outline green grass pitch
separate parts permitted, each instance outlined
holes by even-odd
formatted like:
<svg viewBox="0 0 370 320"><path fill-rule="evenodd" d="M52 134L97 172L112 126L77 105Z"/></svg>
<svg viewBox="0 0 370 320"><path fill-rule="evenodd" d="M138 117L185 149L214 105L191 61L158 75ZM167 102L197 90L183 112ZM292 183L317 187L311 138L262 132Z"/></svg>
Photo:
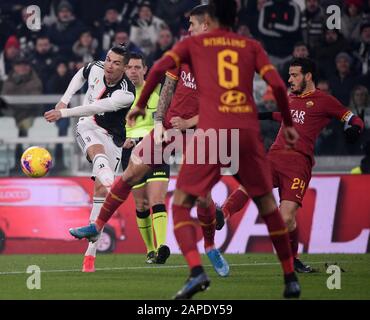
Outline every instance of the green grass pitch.
<svg viewBox="0 0 370 320"><path fill-rule="evenodd" d="M165 265L146 265L144 255L122 254L99 255L96 262L97 272L88 274L80 272L82 255L0 255L0 299L153 299L170 299L182 286L188 274L188 270L182 255L172 255ZM211 288L205 292L197 294L193 299L281 299L283 287L281 270L276 257L271 254L245 254L241 255L225 255L230 265L231 272L229 277L221 278L216 275L205 256L203 258L207 272L211 280ZM301 256L303 261L320 270L315 274L299 274L302 291L301 299L370 299L370 254L356 255L337 254L333 255L305 255ZM327 285L327 280L330 275L326 273L325 263L331 264L335 262L345 271L341 273L341 289L328 290ZM38 265L41 270L41 289L29 290L26 285L29 276L26 272L28 265Z"/></svg>

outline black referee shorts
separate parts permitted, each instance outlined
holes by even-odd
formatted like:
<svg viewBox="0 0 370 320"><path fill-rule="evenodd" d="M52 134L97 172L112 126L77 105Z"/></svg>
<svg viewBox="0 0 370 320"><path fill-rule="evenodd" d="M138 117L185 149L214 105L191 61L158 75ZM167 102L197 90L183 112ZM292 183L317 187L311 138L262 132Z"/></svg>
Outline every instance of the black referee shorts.
<svg viewBox="0 0 370 320"><path fill-rule="evenodd" d="M169 181L170 171L170 166L167 164L163 164L157 166L153 169L148 172L138 184L133 187L133 189L137 189L142 187L146 185L147 183L155 181ZM132 151L134 147L127 149L123 148L122 150L122 154L121 163L123 171L127 168L131 154ZM142 139L140 139L136 141L138 142Z"/></svg>

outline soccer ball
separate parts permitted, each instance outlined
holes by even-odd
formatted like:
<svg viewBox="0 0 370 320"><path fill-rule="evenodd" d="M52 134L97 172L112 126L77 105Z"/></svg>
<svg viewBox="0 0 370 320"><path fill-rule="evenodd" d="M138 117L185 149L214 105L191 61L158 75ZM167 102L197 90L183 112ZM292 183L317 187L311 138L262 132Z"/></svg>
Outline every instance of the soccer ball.
<svg viewBox="0 0 370 320"><path fill-rule="evenodd" d="M37 178L45 176L49 171L51 167L52 163L52 158L48 150L44 148L36 146L33 146L25 150L21 158L21 166L22 170L28 177Z"/></svg>

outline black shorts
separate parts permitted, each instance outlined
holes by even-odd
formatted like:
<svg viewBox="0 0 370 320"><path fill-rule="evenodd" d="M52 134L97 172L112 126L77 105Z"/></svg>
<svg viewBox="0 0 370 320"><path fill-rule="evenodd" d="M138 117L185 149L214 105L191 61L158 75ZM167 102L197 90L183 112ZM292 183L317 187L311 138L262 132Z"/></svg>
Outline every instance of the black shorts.
<svg viewBox="0 0 370 320"><path fill-rule="evenodd" d="M157 166L153 169L150 170L137 185L134 186L133 189L137 189L142 187L146 184L150 182L157 181L169 181L170 171L170 166L167 164L163 164ZM123 172L126 168L127 168L131 154L132 151L134 147L127 149L123 148L122 151L122 155L121 162ZM137 143L142 139L137 139Z"/></svg>

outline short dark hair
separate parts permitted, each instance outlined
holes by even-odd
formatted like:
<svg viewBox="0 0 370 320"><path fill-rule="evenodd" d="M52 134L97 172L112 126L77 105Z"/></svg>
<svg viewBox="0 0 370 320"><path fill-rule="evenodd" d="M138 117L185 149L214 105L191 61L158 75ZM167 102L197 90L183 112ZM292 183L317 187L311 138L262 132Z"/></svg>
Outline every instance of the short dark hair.
<svg viewBox="0 0 370 320"><path fill-rule="evenodd" d="M201 5L199 5L193 8L190 12L190 16L202 16L208 13L209 13L209 5L205 4Z"/></svg>
<svg viewBox="0 0 370 320"><path fill-rule="evenodd" d="M115 34L122 32L127 33L129 36L130 34L130 28L127 26L125 25L124 25L117 27L117 29L115 30Z"/></svg>
<svg viewBox="0 0 370 320"><path fill-rule="evenodd" d="M317 77L316 69L316 65L314 61L308 58L293 58L290 63L290 67L294 66L298 66L301 67L301 71L304 75L308 73L310 73L312 74L312 78L315 83L316 79L316 75Z"/></svg>
<svg viewBox="0 0 370 320"><path fill-rule="evenodd" d="M237 11L237 5L235 0L210 0L209 5L209 13L211 17L216 19L219 23L221 25L227 27L234 27L236 21Z"/></svg>
<svg viewBox="0 0 370 320"><path fill-rule="evenodd" d="M117 54L122 56L124 64L127 64L130 58L130 54L129 52L124 45L125 44L122 44L114 46L109 50Z"/></svg>
<svg viewBox="0 0 370 320"><path fill-rule="evenodd" d="M36 41L34 42L36 42L41 39L48 39L50 42L50 39L48 35L44 33L42 34L41 34L36 37Z"/></svg>
<svg viewBox="0 0 370 320"><path fill-rule="evenodd" d="M143 7L147 7L151 9L152 11L152 5L150 1L145 1L138 5L138 8L141 9Z"/></svg>
<svg viewBox="0 0 370 320"><path fill-rule="evenodd" d="M294 48L300 47L303 46L307 48L308 48L307 44L302 41L299 41L294 44Z"/></svg>
<svg viewBox="0 0 370 320"><path fill-rule="evenodd" d="M132 51L134 52L130 52L129 60L130 59L134 59L141 60L144 67L146 66L146 61L144 55L138 52Z"/></svg>

